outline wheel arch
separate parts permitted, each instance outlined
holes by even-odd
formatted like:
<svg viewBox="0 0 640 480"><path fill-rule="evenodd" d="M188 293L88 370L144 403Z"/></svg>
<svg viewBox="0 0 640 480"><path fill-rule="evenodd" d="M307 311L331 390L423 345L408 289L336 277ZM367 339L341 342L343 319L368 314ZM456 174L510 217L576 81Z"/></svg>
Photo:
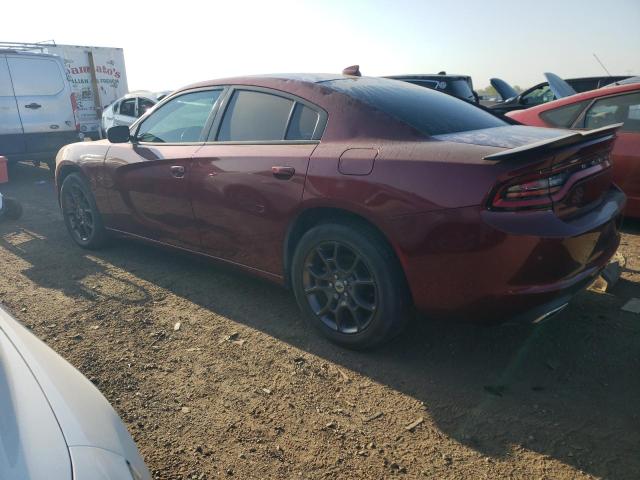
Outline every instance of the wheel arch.
<svg viewBox="0 0 640 480"><path fill-rule="evenodd" d="M77 164L70 162L65 162L58 165L56 172L55 178L57 194L58 198L58 204L60 201L60 194L63 182L70 174L74 173L78 173L87 180L86 176L82 170Z"/></svg>
<svg viewBox="0 0 640 480"><path fill-rule="evenodd" d="M411 294L404 269L395 246L381 227L359 213L342 208L318 206L314 206L299 212L288 228L284 243L283 260L284 283L287 288L291 288L291 275L290 271L296 246L304 234L310 229L320 224L337 223L349 226L357 225L368 230L376 237L387 245L403 275L409 294Z"/></svg>

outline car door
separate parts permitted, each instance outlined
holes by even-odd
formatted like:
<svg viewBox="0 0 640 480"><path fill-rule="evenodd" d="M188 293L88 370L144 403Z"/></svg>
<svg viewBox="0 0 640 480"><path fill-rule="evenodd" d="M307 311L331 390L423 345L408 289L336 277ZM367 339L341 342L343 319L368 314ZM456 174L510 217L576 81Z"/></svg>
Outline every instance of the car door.
<svg viewBox="0 0 640 480"><path fill-rule="evenodd" d="M7 60L15 94L15 98L24 131L27 153L54 151L61 147L59 137L67 132L75 132L75 120L71 98L71 90L61 63L57 57L48 57L21 55L7 55Z"/></svg>
<svg viewBox="0 0 640 480"><path fill-rule="evenodd" d="M201 231L202 247L208 254L274 274L280 274L283 242L287 227L296 209L301 201L309 159L320 139L326 122L326 113L321 109L301 99L280 92L257 88L237 87L229 90L221 106L207 143L198 150L193 166L191 185L194 214Z"/></svg>
<svg viewBox="0 0 640 480"><path fill-rule="evenodd" d="M22 125L17 105L6 56L0 55L0 155L5 155L9 157L13 154L20 154L24 153L26 149Z"/></svg>
<svg viewBox="0 0 640 480"><path fill-rule="evenodd" d="M106 216L107 227L164 243L191 249L200 248L199 232L195 226L190 197L190 185L192 158L197 149L203 144L212 118L212 113L223 89L201 89L178 94L135 126L132 140L126 143L113 144L107 153L104 172L111 210Z"/></svg>
<svg viewBox="0 0 640 480"><path fill-rule="evenodd" d="M594 129L617 123L623 123L617 134L612 153L614 166L613 175L614 182L628 195L627 215L640 217L640 92L632 92L597 99L589 106L576 122L574 128Z"/></svg>
<svg viewBox="0 0 640 480"><path fill-rule="evenodd" d="M136 110L137 98L133 97L131 98L127 98L120 101L119 105L118 112L114 114L113 125L124 125L128 126L133 124L136 119Z"/></svg>
<svg viewBox="0 0 640 480"><path fill-rule="evenodd" d="M106 107L103 112L101 120L102 122L102 127L105 132L110 128L115 125L114 122L114 117L118 112L119 102L116 101L112 104Z"/></svg>

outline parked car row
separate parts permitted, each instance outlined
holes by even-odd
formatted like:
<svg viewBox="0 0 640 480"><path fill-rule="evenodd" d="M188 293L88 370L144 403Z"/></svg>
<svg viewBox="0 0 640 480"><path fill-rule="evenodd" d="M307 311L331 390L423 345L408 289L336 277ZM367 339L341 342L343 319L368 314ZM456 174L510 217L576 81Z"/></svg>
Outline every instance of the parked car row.
<svg viewBox="0 0 640 480"><path fill-rule="evenodd" d="M490 83L502 97L502 101L490 106L491 109L497 113L504 114L508 112L525 109L553 101L556 97L548 81L537 84L527 89L521 93L516 92L507 82L498 78L491 78ZM594 90L620 81L629 78L629 76L597 76L593 77L573 78L564 80L578 93Z"/></svg>

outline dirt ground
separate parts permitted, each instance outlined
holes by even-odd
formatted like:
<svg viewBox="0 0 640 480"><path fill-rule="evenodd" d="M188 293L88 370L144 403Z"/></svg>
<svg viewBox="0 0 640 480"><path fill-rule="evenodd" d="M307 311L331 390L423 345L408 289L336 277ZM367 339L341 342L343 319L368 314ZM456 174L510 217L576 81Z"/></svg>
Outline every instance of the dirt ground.
<svg viewBox="0 0 640 480"><path fill-rule="evenodd" d="M435 478L640 479L640 316L620 310L630 297L640 297L640 222L626 222L621 249L627 263L621 279L611 294L581 293L564 313L539 326L480 327L415 318L404 335L386 347L370 353L355 353L333 346L306 327L291 295L281 288L203 260L121 240L101 252L85 252L70 242L57 206L53 182L46 168L17 166L11 182L0 190L21 200L25 210L21 221L0 224L0 300L32 331L74 365L95 384L123 417L155 479L273 478L286 479Z"/></svg>

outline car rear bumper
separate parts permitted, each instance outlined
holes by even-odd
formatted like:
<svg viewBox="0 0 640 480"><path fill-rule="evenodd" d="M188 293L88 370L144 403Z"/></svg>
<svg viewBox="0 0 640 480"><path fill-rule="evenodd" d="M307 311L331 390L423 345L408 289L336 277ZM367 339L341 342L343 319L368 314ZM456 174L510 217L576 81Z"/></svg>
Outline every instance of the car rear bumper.
<svg viewBox="0 0 640 480"><path fill-rule="evenodd" d="M404 232L396 247L402 262L416 307L429 315L492 323L517 318L533 321L567 303L573 295L588 285L606 265L617 249L620 239L619 228L625 203L625 196L619 189L612 188L598 208L572 221L563 221L549 211L515 212L490 212L474 207L428 213L410 219L404 218L396 221L395 230Z"/></svg>

